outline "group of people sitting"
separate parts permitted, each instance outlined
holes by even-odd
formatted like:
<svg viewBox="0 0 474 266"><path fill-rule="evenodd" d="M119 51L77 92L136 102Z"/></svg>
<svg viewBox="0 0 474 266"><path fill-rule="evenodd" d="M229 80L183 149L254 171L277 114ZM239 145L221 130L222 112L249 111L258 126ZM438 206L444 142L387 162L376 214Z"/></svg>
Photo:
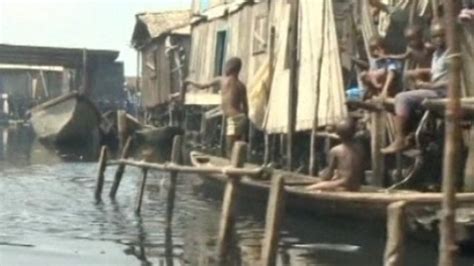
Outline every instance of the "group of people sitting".
<svg viewBox="0 0 474 266"><path fill-rule="evenodd" d="M422 103L425 99L446 97L448 81L448 53L445 38L445 27L441 21L434 21L430 27L431 42L424 42L422 27L415 25L409 26L404 32L408 47L404 54L392 55L388 53L383 39L376 37L372 38L369 43L370 53L375 62L374 67L360 74L360 79L366 87L366 98L394 98L394 105L396 137L392 143L380 151L386 154L397 153L407 148L409 144L407 138L410 122L413 118L415 111L420 108ZM328 167L319 175L328 181L317 182L307 188L314 191L358 191L364 177L364 151L353 139L355 131L354 121L349 119L337 124L336 133L340 136L341 144L330 150ZM409 60L414 64L414 68L403 73L403 63Z"/></svg>

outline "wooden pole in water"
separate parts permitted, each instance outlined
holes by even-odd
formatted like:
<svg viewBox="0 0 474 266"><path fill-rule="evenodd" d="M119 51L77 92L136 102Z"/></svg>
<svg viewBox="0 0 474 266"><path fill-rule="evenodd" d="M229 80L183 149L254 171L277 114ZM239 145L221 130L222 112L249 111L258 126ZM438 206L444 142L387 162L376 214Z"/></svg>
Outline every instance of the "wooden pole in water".
<svg viewBox="0 0 474 266"><path fill-rule="evenodd" d="M170 171L170 186L168 191L167 200L167 205L166 226L171 229L171 222L172 222L174 206L176 190L178 171ZM173 163L180 164L182 157L181 153L182 145L182 136L174 136L171 156L171 160Z"/></svg>
<svg viewBox="0 0 474 266"><path fill-rule="evenodd" d="M120 149L123 149L127 136L127 116L125 111L123 110L117 110L117 128L118 132L119 144Z"/></svg>
<svg viewBox="0 0 474 266"><path fill-rule="evenodd" d="M384 266L400 266L404 265L405 251L404 240L405 242L405 210L406 202L402 201L390 204L387 208L387 239L384 256Z"/></svg>
<svg viewBox="0 0 474 266"><path fill-rule="evenodd" d="M240 176L228 176L228 179L225 190L219 230L218 237L218 257L219 265L225 265L225 263L229 250L233 226L235 221L235 215L236 203L240 182ZM245 142L238 141L234 145L231 157L231 166L236 167L244 167L247 145Z"/></svg>
<svg viewBox="0 0 474 266"><path fill-rule="evenodd" d="M447 47L449 62L449 70L448 103L445 116L445 139L443 169L443 177L442 188L443 194L441 223L440 225L439 266L452 266L456 265L456 252L457 248L455 242L455 211L456 205L455 192L456 194L455 182L460 176L462 171L460 162L462 134L460 126L461 104L460 104L461 70L462 65L460 51L460 41L458 36L456 19L458 12L455 1L449 0L444 0L444 4Z"/></svg>
<svg viewBox="0 0 474 266"><path fill-rule="evenodd" d="M116 171L113 184L112 185L109 196L110 198L114 199L116 195L119 186L125 170L126 165L124 164L119 164ZM130 154L131 149L132 139L133 138L129 137L126 142L125 145L122 150L121 158L124 159L128 158Z"/></svg>
<svg viewBox="0 0 474 266"><path fill-rule="evenodd" d="M106 169L107 165L107 148L106 146L102 146L99 161L99 170L97 178L95 191L94 195L97 202L101 201L101 197L103 189L104 177L104 173Z"/></svg>
<svg viewBox="0 0 474 266"><path fill-rule="evenodd" d="M276 257L278 248L280 228L282 220L285 207L285 199L284 178L281 176L277 176L272 180L272 184L271 188L267 207L266 222L261 258L262 262L262 266L270 266L276 264Z"/></svg>
<svg viewBox="0 0 474 266"><path fill-rule="evenodd" d="M148 169L147 168L143 168L142 171L142 180L141 180L139 193L137 197L136 202L135 212L136 214L140 214L142 204L143 200L144 193L146 185Z"/></svg>
<svg viewBox="0 0 474 266"><path fill-rule="evenodd" d="M292 0L291 4L290 17L290 21L288 30L289 32L289 47L290 57L289 55L290 63L289 93L288 102L288 116L287 121L288 125L287 130L287 145L286 150L287 156L286 166L287 164L287 170L291 171L293 168L293 147L294 137L296 122L296 113L298 78L298 22L299 18L298 14L299 10L299 0Z"/></svg>

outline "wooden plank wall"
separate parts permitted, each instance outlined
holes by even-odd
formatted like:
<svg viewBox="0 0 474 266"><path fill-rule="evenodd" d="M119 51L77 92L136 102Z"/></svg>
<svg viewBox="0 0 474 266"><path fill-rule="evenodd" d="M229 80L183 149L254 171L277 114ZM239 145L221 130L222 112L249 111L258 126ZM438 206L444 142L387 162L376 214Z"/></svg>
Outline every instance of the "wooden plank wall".
<svg viewBox="0 0 474 266"><path fill-rule="evenodd" d="M233 13L228 16L210 21L201 22L193 27L192 34L191 55L189 73L190 78L202 82L208 81L214 78L214 67L217 31L227 30L228 44L225 59L235 56L240 57L243 62L243 66L240 77L244 83L248 83L252 76L264 61L268 51L257 54L252 54L254 21L256 17L268 13L266 1L258 4L244 6L237 12Z"/></svg>

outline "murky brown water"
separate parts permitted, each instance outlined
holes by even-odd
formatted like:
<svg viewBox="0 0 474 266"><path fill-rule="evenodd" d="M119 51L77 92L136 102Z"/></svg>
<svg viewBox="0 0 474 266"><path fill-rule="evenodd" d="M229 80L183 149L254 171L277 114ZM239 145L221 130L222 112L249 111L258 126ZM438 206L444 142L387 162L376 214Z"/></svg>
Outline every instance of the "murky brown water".
<svg viewBox="0 0 474 266"><path fill-rule="evenodd" d="M197 176L180 176L175 208L172 232L165 232L165 221L167 186L166 174L154 172L146 191L141 217L134 214L134 207L140 173L137 169L128 168L118 193L116 202L112 202L104 195L104 203L95 204L93 196L97 167L96 163L84 162L87 156L47 150L25 130L1 130L0 157L0 265L213 265L220 208L220 191L202 184ZM385 239L383 226L372 223L344 221L292 212L285 217L278 259L279 265L381 265ZM235 230L236 236L234 265L255 265L260 251L259 246L262 237L265 206L241 198L238 221ZM436 265L436 246L412 241L407 249L408 265ZM107 169L104 193L108 193L115 168L111 167ZM473 265L474 258L462 257L459 265Z"/></svg>

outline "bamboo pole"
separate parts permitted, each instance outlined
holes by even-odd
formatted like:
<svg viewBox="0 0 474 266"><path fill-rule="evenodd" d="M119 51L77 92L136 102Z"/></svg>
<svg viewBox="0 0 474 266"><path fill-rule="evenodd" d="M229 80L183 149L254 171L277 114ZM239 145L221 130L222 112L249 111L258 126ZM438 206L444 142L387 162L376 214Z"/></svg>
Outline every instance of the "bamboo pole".
<svg viewBox="0 0 474 266"><path fill-rule="evenodd" d="M406 264L404 264L405 252L405 247L404 243L405 239L405 220L404 213L406 205L406 202L401 201L390 204L387 208L387 239L385 248L384 259L384 266L402 266Z"/></svg>
<svg viewBox="0 0 474 266"><path fill-rule="evenodd" d="M299 0L292 0L291 4L290 17L290 21L288 30L289 32L288 37L289 35L290 69L289 87L288 108L288 115L287 142L287 146L286 148L287 158L286 164L289 171L293 170L293 147L294 137L296 122L296 113L298 78L298 22L299 18L298 14L299 10Z"/></svg>
<svg viewBox="0 0 474 266"><path fill-rule="evenodd" d="M170 171L170 186L168 191L167 200L167 207L166 224L167 228L171 228L171 222L172 222L174 206L176 190L177 182L178 171ZM181 153L182 143L182 136L175 136L173 140L172 152L171 157L171 161L176 164L181 163L181 159L182 157Z"/></svg>
<svg viewBox="0 0 474 266"><path fill-rule="evenodd" d="M272 181L267 208L266 224L265 229L262 252L261 256L262 262L262 266L270 266L276 264L276 257L278 248L280 228L282 220L285 207L285 199L284 178L281 176L276 176Z"/></svg>
<svg viewBox="0 0 474 266"><path fill-rule="evenodd" d="M99 169L97 178L95 191L94 196L95 194L95 199L97 202L101 201L101 197L103 189L104 177L104 173L106 169L107 165L107 148L106 146L102 146L99 161Z"/></svg>
<svg viewBox="0 0 474 266"><path fill-rule="evenodd" d="M455 1L449 0L444 0L447 48L449 52L449 81L448 96L449 100L445 117L446 126L443 168L443 176L442 189L443 193L442 210L442 214L440 227L439 266L452 266L456 265L456 252L457 248L455 244L455 214L456 202L455 195L456 191L455 184L455 180L460 177L461 171L460 159L462 135L460 125L460 117L461 113L460 104L461 68L460 43L456 24L456 20L458 12L455 7Z"/></svg>
<svg viewBox="0 0 474 266"><path fill-rule="evenodd" d="M324 54L324 51L326 43L326 36L324 36L326 32L325 28L326 20L326 16L325 16L322 23L323 35L321 46L318 57L318 66L319 72L317 73L316 86L317 90L316 91L316 95L314 95L314 100L315 106L313 115L314 115L311 135L310 146L310 151L309 174L310 176L314 176L318 173L317 150L316 144L317 142L317 134L319 123L318 119L320 96L320 85L322 70L322 66ZM323 14L327 13L326 10L327 1L323 1Z"/></svg>
<svg viewBox="0 0 474 266"><path fill-rule="evenodd" d="M109 195L110 198L114 199L116 195L119 186L125 170L125 166L127 166L123 163L119 163L115 174L114 181L111 188ZM122 160L128 158L130 154L131 149L132 139L133 138L129 137L126 142L124 147L123 147L121 156Z"/></svg>
<svg viewBox="0 0 474 266"><path fill-rule="evenodd" d="M147 168L143 168L142 171L142 176L139 193L137 197L136 202L135 212L138 216L140 213L144 194L146 185L148 169Z"/></svg>
<svg viewBox="0 0 474 266"><path fill-rule="evenodd" d="M229 178L225 188L224 197L218 236L218 245L217 250L219 265L226 265L226 260L229 253L232 231L234 225L235 219L236 204L240 183L240 176L236 175L229 175ZM236 168L244 166L247 146L245 142L238 141L234 145L231 158L231 165Z"/></svg>

